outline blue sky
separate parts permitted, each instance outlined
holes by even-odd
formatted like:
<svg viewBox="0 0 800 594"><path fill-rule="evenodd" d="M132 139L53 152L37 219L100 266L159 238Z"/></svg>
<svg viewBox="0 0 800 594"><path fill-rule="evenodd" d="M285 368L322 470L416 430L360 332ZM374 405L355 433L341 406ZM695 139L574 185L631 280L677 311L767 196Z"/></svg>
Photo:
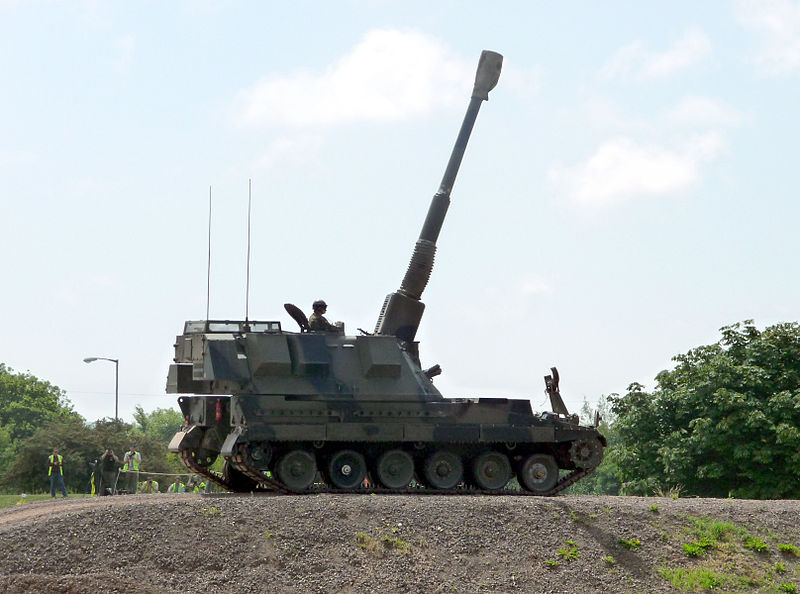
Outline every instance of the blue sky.
<svg viewBox="0 0 800 594"><path fill-rule="evenodd" d="M641 3L459 2L143 2L134 4L0 0L0 247L2 258L0 361L61 386L79 412L90 420L113 415L114 365L81 362L87 356L120 358L120 415L130 421L136 404L148 410L175 405L163 391L173 344L184 320L205 318L209 186L213 195L210 317L243 318L245 308L247 191L253 180L250 319L275 319L294 329L281 304L292 301L308 311L314 298L326 298L331 319L344 321L349 333L373 329L384 295L397 289L461 123L481 49L492 49L506 56L500 82L482 109L451 197L419 335L423 364L445 369L435 381L445 395L529 397L536 409L546 408L542 378L552 364L560 368L564 396L570 409L639 381L650 387L674 355L717 340L721 326L752 318L760 326L798 319L798 139L800 135L800 2L787 1Z"/></svg>

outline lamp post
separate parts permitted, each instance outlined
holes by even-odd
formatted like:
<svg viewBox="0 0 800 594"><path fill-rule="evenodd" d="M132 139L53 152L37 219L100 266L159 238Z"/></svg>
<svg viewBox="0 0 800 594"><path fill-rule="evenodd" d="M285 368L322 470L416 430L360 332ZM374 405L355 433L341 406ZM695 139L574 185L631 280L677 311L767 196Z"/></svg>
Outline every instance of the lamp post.
<svg viewBox="0 0 800 594"><path fill-rule="evenodd" d="M118 412L118 394L119 396L118 387L118 378L119 360L110 358L98 357L89 357L82 359L86 364L99 360L112 361L115 365L115 421L119 421Z"/></svg>

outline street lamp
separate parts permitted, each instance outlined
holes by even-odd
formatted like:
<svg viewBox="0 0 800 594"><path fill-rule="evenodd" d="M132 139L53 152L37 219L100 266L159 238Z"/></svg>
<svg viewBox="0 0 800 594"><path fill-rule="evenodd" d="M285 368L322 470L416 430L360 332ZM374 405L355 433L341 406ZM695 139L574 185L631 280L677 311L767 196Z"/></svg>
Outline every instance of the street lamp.
<svg viewBox="0 0 800 594"><path fill-rule="evenodd" d="M82 359L86 364L99 360L112 361L115 365L115 421L119 421L118 412L118 399L119 391L118 393L119 376L118 378L119 360L115 359L100 357L89 357Z"/></svg>

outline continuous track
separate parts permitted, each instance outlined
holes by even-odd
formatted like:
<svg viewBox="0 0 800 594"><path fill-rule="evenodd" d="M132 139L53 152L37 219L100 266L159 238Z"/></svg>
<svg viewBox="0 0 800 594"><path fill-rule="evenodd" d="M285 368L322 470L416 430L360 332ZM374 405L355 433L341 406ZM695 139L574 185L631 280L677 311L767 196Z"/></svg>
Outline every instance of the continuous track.
<svg viewBox="0 0 800 594"><path fill-rule="evenodd" d="M560 479L553 488L545 492L534 492L521 489L511 489L489 490L464 485L451 489L435 489L424 487L408 487L397 489L391 489L375 485L356 489L341 489L333 488L326 484L315 483L311 488L304 490L292 490L262 471L248 464L246 454L240 447L234 455L226 458L227 462L258 485L253 491L257 492L288 495L309 494L366 494L417 495L456 495L553 496L595 471L596 467L575 470ZM222 475L196 463L190 450L181 450L182 461L190 471L203 477L228 491L236 491L236 487L225 479Z"/></svg>

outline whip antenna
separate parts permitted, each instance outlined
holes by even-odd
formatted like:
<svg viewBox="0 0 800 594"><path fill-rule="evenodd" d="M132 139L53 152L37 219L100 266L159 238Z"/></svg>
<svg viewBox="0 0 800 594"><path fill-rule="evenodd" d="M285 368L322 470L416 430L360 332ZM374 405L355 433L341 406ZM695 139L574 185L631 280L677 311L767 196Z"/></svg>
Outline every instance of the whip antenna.
<svg viewBox="0 0 800 594"><path fill-rule="evenodd" d="M246 309L245 322L249 322L249 298L250 276L250 262L251 240L251 185L252 180L248 179L248 206L247 229L247 259L246 282Z"/></svg>
<svg viewBox="0 0 800 594"><path fill-rule="evenodd" d="M210 302L210 284L211 262L211 239L212 199L212 195L211 186L209 186L209 199L208 222L208 253L207 276L207 305L206 320L209 320Z"/></svg>

